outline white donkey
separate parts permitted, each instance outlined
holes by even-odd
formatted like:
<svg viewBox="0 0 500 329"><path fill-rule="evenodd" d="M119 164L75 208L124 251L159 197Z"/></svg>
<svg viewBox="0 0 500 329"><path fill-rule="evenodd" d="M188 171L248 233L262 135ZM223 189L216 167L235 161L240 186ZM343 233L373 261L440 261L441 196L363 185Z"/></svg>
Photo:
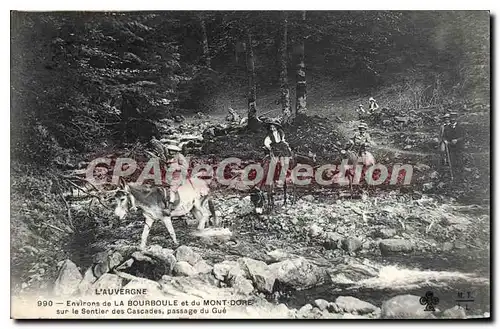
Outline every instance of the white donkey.
<svg viewBox="0 0 500 329"><path fill-rule="evenodd" d="M165 188L161 187L156 187L134 186L126 183L124 179L120 178L119 187L115 194L116 206L114 213L118 218L123 219L131 211L141 207L145 220L145 225L142 234L140 248L145 249L147 238L152 225L156 220L161 219L165 225L174 243L178 246L178 243L172 223L171 218L185 216L190 212L199 221L198 230L204 230L208 215L203 210L207 202L208 204L214 227L219 225L216 217L213 202L209 197L209 189L208 185L205 181L198 178L191 178L187 180L179 186L176 192L172 192Z"/></svg>

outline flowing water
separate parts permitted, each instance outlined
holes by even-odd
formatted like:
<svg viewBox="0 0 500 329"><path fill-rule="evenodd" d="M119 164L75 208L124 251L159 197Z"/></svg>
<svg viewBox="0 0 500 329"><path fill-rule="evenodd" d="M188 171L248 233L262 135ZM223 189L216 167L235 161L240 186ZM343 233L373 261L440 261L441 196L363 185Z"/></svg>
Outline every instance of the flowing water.
<svg viewBox="0 0 500 329"><path fill-rule="evenodd" d="M365 273L370 273L360 278L352 278L342 272L331 275L333 282L312 289L283 293L278 300L291 308L299 308L320 298L333 302L339 296L353 296L380 307L383 302L396 295L409 294L424 296L427 291L431 291L441 300L436 308L443 310L455 306L460 292L466 298L474 300L461 305L467 308L467 315L481 315L485 312L490 312L490 254L473 249L461 249L446 253L424 253L407 256L403 255L384 256L376 255L364 255L364 260L353 258L363 264ZM258 254L264 254L264 244L258 245L248 236L266 235L266 232L252 232L248 235L240 234L240 247L236 249L222 245L203 245L200 240L189 234L190 230L185 220L176 220L174 224L178 238L184 244L200 249L203 256L210 264L231 258L248 257L259 259ZM83 267L91 265L93 253L100 251L96 243L104 249L116 239L138 240L143 224L136 219L130 222L127 229L123 227L103 232L102 227L90 228L86 233L67 247L73 250L74 262ZM171 247L169 235L161 223L155 223L150 233L150 242ZM320 262L329 270L334 270L338 264L334 259L323 257L320 252ZM287 241L280 241L282 247L287 245ZM311 260L311 255L307 255L303 252L303 256Z"/></svg>
<svg viewBox="0 0 500 329"><path fill-rule="evenodd" d="M458 299L473 299L473 301L459 303L464 307L468 307L466 313L470 315L481 315L485 312L490 312L490 279L489 258L470 258L464 254L429 255L414 255L407 257L398 255L389 257L373 256L365 263L376 275L355 282L340 274L332 278L332 283L311 289L288 294L281 301L292 307L298 308L307 303L311 303L317 298L333 301L339 296L352 296L371 303L380 307L384 301L401 294L411 294L423 297L427 291L432 291L440 300L437 309L444 310L459 304Z"/></svg>

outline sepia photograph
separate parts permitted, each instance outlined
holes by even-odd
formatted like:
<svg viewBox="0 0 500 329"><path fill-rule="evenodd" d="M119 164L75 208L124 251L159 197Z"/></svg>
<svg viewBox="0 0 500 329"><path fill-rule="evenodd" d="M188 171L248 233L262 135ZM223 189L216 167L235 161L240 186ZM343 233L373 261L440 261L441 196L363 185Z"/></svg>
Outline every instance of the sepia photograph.
<svg viewBox="0 0 500 329"><path fill-rule="evenodd" d="M256 10L10 11L10 319L209 319L372 320L492 320L491 198L491 12L486 10Z"/></svg>

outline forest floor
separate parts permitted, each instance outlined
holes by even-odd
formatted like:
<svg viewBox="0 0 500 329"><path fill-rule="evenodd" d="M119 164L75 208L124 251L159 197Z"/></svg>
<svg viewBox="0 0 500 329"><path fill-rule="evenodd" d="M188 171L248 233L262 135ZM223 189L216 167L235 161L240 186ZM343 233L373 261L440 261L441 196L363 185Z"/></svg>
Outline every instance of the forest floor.
<svg viewBox="0 0 500 329"><path fill-rule="evenodd" d="M490 312L489 280L490 266L490 242L489 191L484 191L485 182L489 181L489 138L477 132L468 144L468 160L461 181L450 184L436 165L438 159L436 138L439 127L436 120L441 113L419 114L435 124L417 120L405 126L394 123L371 122L369 131L376 144L372 149L377 161L385 164L408 163L418 167L414 184L409 188L382 188L372 190L358 198L341 198L331 189L298 189L298 198L294 204L283 205L278 191L278 209L273 213L258 217L253 213L247 193L229 189L215 189L214 196L217 212L233 235L232 243L207 240L191 234L196 226L189 220L174 220L174 226L179 241L199 254L210 266L247 257L270 264L280 261L302 257L328 273L328 283L303 290L283 290L265 297L271 301L284 303L289 309L303 310L300 317L313 317L315 312L304 314L307 304L314 305L317 298L333 301L340 296L353 296L379 307L392 297L403 294L422 296L430 289L441 299L440 310L454 307L456 292L473 290L477 297L467 312L468 317ZM52 246L41 246L38 238L31 238L14 252L19 258L30 259L29 265L21 267L32 275L28 279L25 273L18 273L20 280L13 285L14 290L27 292L44 286L50 290L56 274L54 262L70 258L83 272L92 264L95 253L111 249L123 251L124 246L138 245L143 225L140 216L131 216L125 222L104 226L112 216L111 211L101 208L92 212L94 221L82 220L60 249L55 249L56 259L39 259L40 250ZM311 106L307 118L301 126L286 130L292 149L304 154L311 150L317 153L320 164L339 161L339 153L332 145L342 144L355 133L358 122L354 110L359 100L354 96L335 100L320 107ZM261 151L262 133L241 132L236 134L218 137L207 143L195 157L239 157L243 159L259 159L263 156ZM149 244L174 249L165 227L156 222L151 231ZM475 131L489 123L489 112L479 113L466 113L461 119ZM203 118L188 118L184 124L199 125L208 120L212 123L223 122L227 108ZM88 215L89 199L70 204L74 222ZM13 213L22 213L26 219L33 200L13 200ZM22 237L30 232L13 232ZM345 317L347 310L335 312Z"/></svg>

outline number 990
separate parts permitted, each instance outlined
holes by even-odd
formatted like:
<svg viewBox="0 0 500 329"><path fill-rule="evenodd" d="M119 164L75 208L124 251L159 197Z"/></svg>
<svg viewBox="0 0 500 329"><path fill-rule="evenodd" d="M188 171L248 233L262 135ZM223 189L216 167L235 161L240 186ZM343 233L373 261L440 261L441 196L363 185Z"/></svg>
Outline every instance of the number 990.
<svg viewBox="0 0 500 329"><path fill-rule="evenodd" d="M42 307L48 307L53 306L53 302L50 300L42 300L44 301L39 301L37 302L37 306Z"/></svg>

